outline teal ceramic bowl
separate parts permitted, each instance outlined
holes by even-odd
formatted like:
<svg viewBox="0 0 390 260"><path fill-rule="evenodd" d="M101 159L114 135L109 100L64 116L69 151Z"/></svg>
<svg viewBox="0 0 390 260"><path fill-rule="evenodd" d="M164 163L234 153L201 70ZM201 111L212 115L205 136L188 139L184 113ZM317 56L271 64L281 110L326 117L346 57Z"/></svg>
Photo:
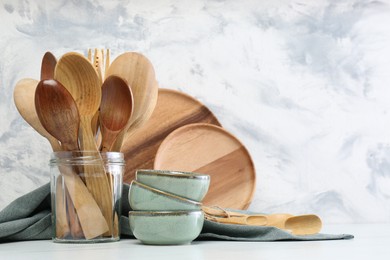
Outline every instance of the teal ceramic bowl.
<svg viewBox="0 0 390 260"><path fill-rule="evenodd" d="M180 210L201 210L202 204L196 201L191 200L166 192L159 190L136 181L132 181L128 195L131 208L134 210L144 210L148 211L155 210L159 211Z"/></svg>
<svg viewBox="0 0 390 260"><path fill-rule="evenodd" d="M136 180L142 183L160 190L164 191L183 197L187 198L191 200L200 201L205 197L209 188L210 182L210 176L208 175L197 173L175 171L155 170L137 170L136 175Z"/></svg>
<svg viewBox="0 0 390 260"><path fill-rule="evenodd" d="M197 238L203 228L204 216L202 211L129 211L129 220L130 228L136 238L145 244L162 245L187 244Z"/></svg>

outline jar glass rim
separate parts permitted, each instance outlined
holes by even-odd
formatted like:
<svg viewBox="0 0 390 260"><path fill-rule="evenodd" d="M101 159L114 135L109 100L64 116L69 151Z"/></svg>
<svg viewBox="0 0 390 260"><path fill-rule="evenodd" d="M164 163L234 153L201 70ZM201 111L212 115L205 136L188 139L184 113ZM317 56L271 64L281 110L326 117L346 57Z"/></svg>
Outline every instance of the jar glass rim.
<svg viewBox="0 0 390 260"><path fill-rule="evenodd" d="M124 165L124 154L119 152L108 152L86 151L59 151L57 152L52 152L50 160L50 165L57 164L96 164L107 163L111 164Z"/></svg>

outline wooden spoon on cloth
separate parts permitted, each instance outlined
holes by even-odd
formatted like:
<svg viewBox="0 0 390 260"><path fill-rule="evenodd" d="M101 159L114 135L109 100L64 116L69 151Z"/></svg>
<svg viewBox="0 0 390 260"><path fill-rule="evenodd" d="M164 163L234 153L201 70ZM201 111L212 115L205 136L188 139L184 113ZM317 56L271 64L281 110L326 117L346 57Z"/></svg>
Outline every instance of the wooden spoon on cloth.
<svg viewBox="0 0 390 260"><path fill-rule="evenodd" d="M124 79L131 88L133 96L134 102L133 114L128 126L128 131L133 131L135 128L140 126L145 119L145 115L150 117L157 102L158 88L157 81L156 83L154 69L150 61L142 54L134 52L127 52L120 55L115 59L113 61L106 72L106 76L116 75ZM113 146L113 151L119 151L126 133L123 132L118 136L117 140Z"/></svg>
<svg viewBox="0 0 390 260"><path fill-rule="evenodd" d="M320 232L322 225L322 223L319 217L315 215L304 215L292 216L288 214L281 214L259 215L236 216L224 217L219 217L211 216L206 214L205 218L211 221L228 224L233 224L253 226L270 226L285 230L290 232L295 235L307 235L316 234Z"/></svg>
<svg viewBox="0 0 390 260"><path fill-rule="evenodd" d="M316 215L304 215L294 216L290 214L283 213L266 215L262 214L248 214L232 211L228 211L224 209L220 208L211 207L203 206L202 208L205 213L205 218L211 221L229 224L249 225L260 226L271 226L286 230L290 232L295 235L306 235L315 234L319 233L322 227L322 223L320 218Z"/></svg>
<svg viewBox="0 0 390 260"><path fill-rule="evenodd" d="M111 148L118 136L123 130L128 123L131 117L133 109L133 98L131 90L125 81L119 77L112 75L105 80L102 87L102 98L100 106L100 120L102 139L101 151L106 152L111 150Z"/></svg>
<svg viewBox="0 0 390 260"><path fill-rule="evenodd" d="M71 95L62 84L55 80L42 80L37 87L35 97L35 105L38 116L44 128L61 142L64 150L69 151L78 150L78 138L79 124L80 120L76 104ZM66 187L70 198L77 212L77 216L84 234L87 239L93 238L103 234L109 230L107 223L98 206L81 179L76 173L74 167L61 165L59 168L65 181ZM70 219L71 225L71 233L80 236L81 231L78 227L78 222L71 207L68 208L69 212L73 218Z"/></svg>
<svg viewBox="0 0 390 260"><path fill-rule="evenodd" d="M85 151L96 151L99 155L92 129L92 119L98 110L101 100L101 85L96 71L90 62L83 56L77 53L72 52L66 54L61 57L56 66L54 78L64 85L70 93L75 101L80 115L81 129L81 149ZM102 211L110 230L110 234L112 234L113 210L113 204L110 186L106 176L103 159L101 165L84 165L86 183L88 188Z"/></svg>

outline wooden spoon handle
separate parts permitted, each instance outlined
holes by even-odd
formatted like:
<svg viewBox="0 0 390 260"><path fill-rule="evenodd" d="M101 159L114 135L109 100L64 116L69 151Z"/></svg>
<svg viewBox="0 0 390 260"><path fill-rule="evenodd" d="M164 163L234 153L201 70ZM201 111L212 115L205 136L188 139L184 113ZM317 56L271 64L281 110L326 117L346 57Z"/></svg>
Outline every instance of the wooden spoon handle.
<svg viewBox="0 0 390 260"><path fill-rule="evenodd" d="M104 79L103 78L103 74L102 69L104 61L104 49L99 49L95 48L93 64L96 71L98 75L100 82L101 83L102 83Z"/></svg>
<svg viewBox="0 0 390 260"><path fill-rule="evenodd" d="M237 216L223 217L219 217L211 216L207 214L205 214L205 218L211 221L228 224L248 225L262 226L266 226L267 224L267 219L266 217L262 215L244 216ZM250 222L248 222L248 218L252 218Z"/></svg>
<svg viewBox="0 0 390 260"><path fill-rule="evenodd" d="M62 185L63 179L61 175L59 175L56 181L55 203L55 217L56 237L59 238L64 238L70 233L70 229L67 216L67 210L65 190L63 188L62 190Z"/></svg>
<svg viewBox="0 0 390 260"><path fill-rule="evenodd" d="M248 214L238 212L230 211L226 210L226 209L216 206L212 207L208 206L202 206L202 210L207 214L220 217L239 216L248 216Z"/></svg>
<svg viewBox="0 0 390 260"><path fill-rule="evenodd" d="M113 209L112 194L111 189L104 166L102 158L100 157L100 163L91 165L84 165L85 180L87 185L88 189L99 206L107 222L109 229L108 235L112 234L113 222ZM81 127L82 137L81 146L83 150L88 151L96 152L97 155L100 156L94 140L92 133L91 126L91 122L92 118L84 116L85 117L81 117Z"/></svg>
<svg viewBox="0 0 390 260"><path fill-rule="evenodd" d="M70 197L77 212L78 217L84 233L86 239L91 239L101 235L108 231L109 229L108 225L98 205L89 191L81 179L71 168L59 165L59 169L64 179Z"/></svg>
<svg viewBox="0 0 390 260"><path fill-rule="evenodd" d="M75 208L67 190L66 186L65 188L66 198L67 199L66 203L67 207L67 214L69 221L70 233L72 237L72 239L80 239L84 238L83 230L76 212Z"/></svg>

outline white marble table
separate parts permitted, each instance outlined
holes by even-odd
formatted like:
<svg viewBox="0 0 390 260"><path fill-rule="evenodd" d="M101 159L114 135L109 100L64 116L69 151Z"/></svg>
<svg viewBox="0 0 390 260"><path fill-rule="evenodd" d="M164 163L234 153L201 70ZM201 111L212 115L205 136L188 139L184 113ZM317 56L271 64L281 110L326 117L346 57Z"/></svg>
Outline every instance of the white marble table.
<svg viewBox="0 0 390 260"><path fill-rule="evenodd" d="M193 260L210 259L237 260L258 259L265 260L270 259L274 260L289 259L330 259L334 260L341 259L370 259L374 260L389 259L390 255L390 224L352 224L347 225L333 225L324 227L323 233L348 233L356 236L351 240L292 242L237 242L215 241L196 241L189 245L173 246L146 246L133 239L122 240L116 243L94 244L57 244L50 241L35 241L0 244L0 260L10 259L14 260L21 259L65 259L69 260L80 259L130 259L137 260L141 259L170 260L178 259Z"/></svg>

